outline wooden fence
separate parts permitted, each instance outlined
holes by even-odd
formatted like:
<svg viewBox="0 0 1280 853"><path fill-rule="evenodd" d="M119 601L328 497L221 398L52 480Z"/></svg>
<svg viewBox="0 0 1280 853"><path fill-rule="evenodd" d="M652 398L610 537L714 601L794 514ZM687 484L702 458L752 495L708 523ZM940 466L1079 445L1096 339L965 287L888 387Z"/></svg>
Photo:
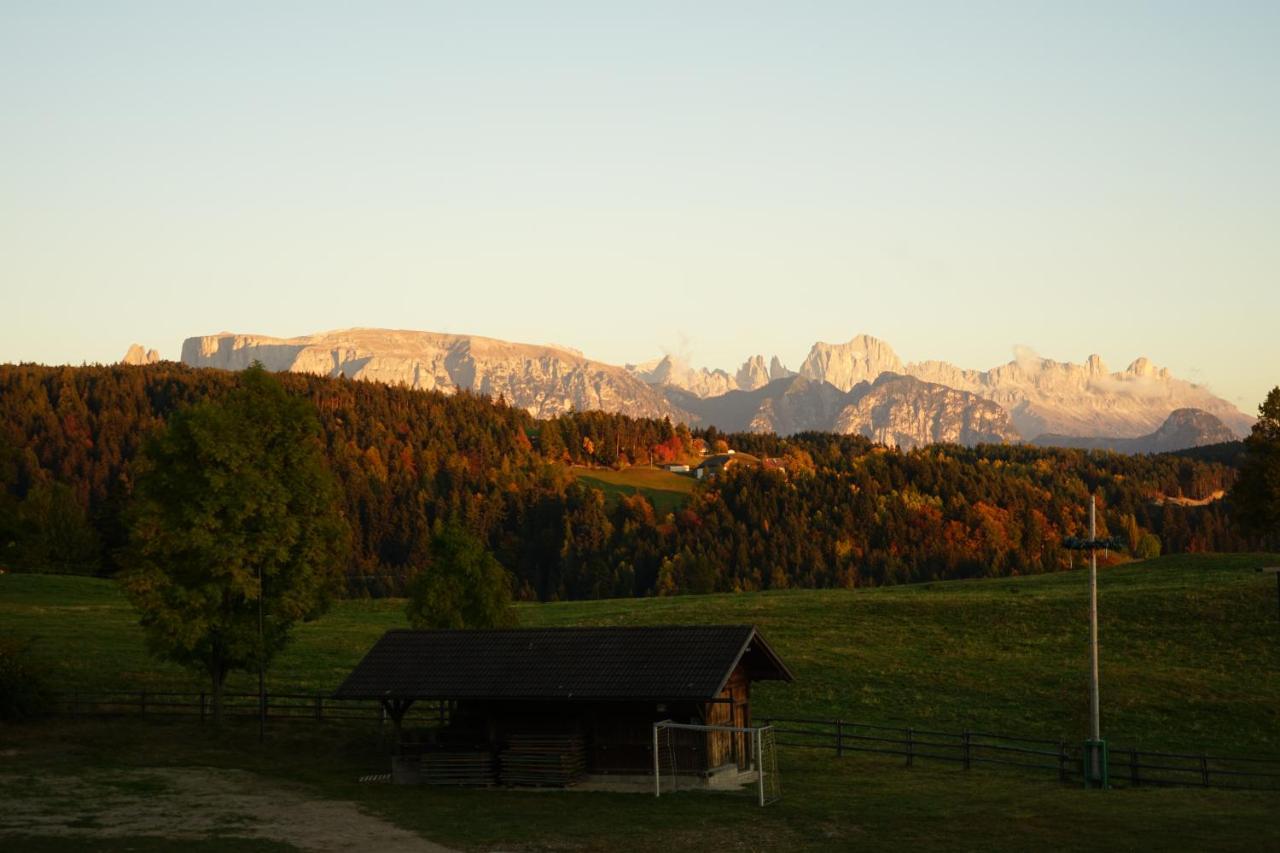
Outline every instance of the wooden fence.
<svg viewBox="0 0 1280 853"><path fill-rule="evenodd" d="M780 745L833 751L838 757L848 753L870 753L900 756L910 768L917 760L949 762L970 769L976 765L1006 766L1056 773L1063 782L1083 782L1083 744L972 731L948 732L930 729L889 727L838 720L772 717L760 721L773 726ZM1280 757L1237 757L1192 753L1162 752L1114 747L1109 750L1108 769L1112 785L1141 786L1188 786L1245 789L1280 790Z"/></svg>
<svg viewBox="0 0 1280 853"><path fill-rule="evenodd" d="M116 716L197 717L202 721L213 718L213 698L210 692L131 691L76 691L56 695L54 708L56 712L74 716ZM290 692L267 692L266 697L266 717L269 721L298 720L345 722L360 721L380 723L388 718L378 701L336 699L324 693ZM447 720L448 704L444 702L418 702L411 706L404 719L405 725L441 725ZM224 693L222 713L227 717L259 717L259 695L255 693Z"/></svg>
<svg viewBox="0 0 1280 853"><path fill-rule="evenodd" d="M949 732L931 729L891 727L839 720L771 717L757 720L773 727L779 745L831 751L839 757L851 752L900 756L909 768L918 760L957 763L967 770L977 765L1010 767L1055 773L1062 782L1083 782L1083 744L975 731ZM1112 785L1141 786L1185 786L1271 790L1280 790L1280 758L1231 756L1153 751L1112 747L1107 761ZM56 697L55 710L68 715L103 716L128 715L209 719L213 716L211 693L134 690L63 693ZM265 696L268 721L358 722L381 723L388 719L380 703L369 700L339 700L322 693L270 692ZM416 702L403 719L406 726L439 726L448 721L448 702ZM223 715L229 717L257 718L259 696L255 693L223 693Z"/></svg>

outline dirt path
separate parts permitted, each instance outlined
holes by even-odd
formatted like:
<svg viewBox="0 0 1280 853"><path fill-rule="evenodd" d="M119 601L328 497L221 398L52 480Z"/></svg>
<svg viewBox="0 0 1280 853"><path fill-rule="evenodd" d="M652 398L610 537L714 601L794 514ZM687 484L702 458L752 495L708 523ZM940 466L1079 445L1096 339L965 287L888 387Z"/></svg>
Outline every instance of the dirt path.
<svg viewBox="0 0 1280 853"><path fill-rule="evenodd" d="M299 788L290 787L246 771L208 768L152 768L31 778L0 773L0 787L9 794L0 803L0 848L5 834L74 836L92 839L153 835L176 841L230 836L265 839L290 844L307 851L377 850L392 853L453 853L449 848L430 842L381 818L365 813L349 801L318 799Z"/></svg>

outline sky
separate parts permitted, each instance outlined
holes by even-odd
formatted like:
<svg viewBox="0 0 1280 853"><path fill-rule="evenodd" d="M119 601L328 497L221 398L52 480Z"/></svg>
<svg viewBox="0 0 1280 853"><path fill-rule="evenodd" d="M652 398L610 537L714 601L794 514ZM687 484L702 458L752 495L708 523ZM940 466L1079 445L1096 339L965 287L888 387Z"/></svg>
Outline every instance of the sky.
<svg viewBox="0 0 1280 853"><path fill-rule="evenodd" d="M906 361L936 358L979 369L1009 361L1016 345L1065 362L1097 353L1115 370L1142 354L1253 412L1280 372L1280 2L679 3L85 2L0 0L0 362L115 362L135 340L176 359L184 337L226 331L288 336L355 326L419 329L568 345L609 363L640 362L671 351L697 364L732 369L756 352L797 367L814 341L842 342L861 332L886 339Z"/></svg>

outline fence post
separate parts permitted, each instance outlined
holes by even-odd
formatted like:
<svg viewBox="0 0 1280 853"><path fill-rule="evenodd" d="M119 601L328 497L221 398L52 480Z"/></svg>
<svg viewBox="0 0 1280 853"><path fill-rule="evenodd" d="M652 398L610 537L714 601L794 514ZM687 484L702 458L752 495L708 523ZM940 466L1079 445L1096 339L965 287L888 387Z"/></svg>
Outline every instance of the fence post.
<svg viewBox="0 0 1280 853"><path fill-rule="evenodd" d="M140 692L140 715L145 717L146 713L146 708L147 692L144 690Z"/></svg>
<svg viewBox="0 0 1280 853"><path fill-rule="evenodd" d="M836 751L837 757L843 757L843 721L837 718L836 723Z"/></svg>
<svg viewBox="0 0 1280 853"><path fill-rule="evenodd" d="M199 714L202 725L206 719L206 693L202 690L199 697L200 707Z"/></svg>
<svg viewBox="0 0 1280 853"><path fill-rule="evenodd" d="M907 744L906 766L909 768L913 766L914 756L914 745L913 728L906 728Z"/></svg>
<svg viewBox="0 0 1280 853"><path fill-rule="evenodd" d="M1136 749L1129 749L1131 784L1135 787L1140 787L1140 768L1138 760L1138 755Z"/></svg>
<svg viewBox="0 0 1280 853"><path fill-rule="evenodd" d="M79 691L77 690L72 692L72 716L79 716Z"/></svg>
<svg viewBox="0 0 1280 853"><path fill-rule="evenodd" d="M1200 758L1200 765L1202 780L1203 787L1209 787L1210 783L1209 771L1207 763L1207 756L1202 754Z"/></svg>
<svg viewBox="0 0 1280 853"><path fill-rule="evenodd" d="M965 770L969 770L971 766L971 733L966 729L963 733L963 765Z"/></svg>
<svg viewBox="0 0 1280 853"><path fill-rule="evenodd" d="M1067 766L1069 758L1067 750L1067 743L1064 741L1059 743L1059 773L1061 782L1066 782L1068 778Z"/></svg>
<svg viewBox="0 0 1280 853"><path fill-rule="evenodd" d="M323 717L323 694L317 693L315 697L315 721L321 721Z"/></svg>

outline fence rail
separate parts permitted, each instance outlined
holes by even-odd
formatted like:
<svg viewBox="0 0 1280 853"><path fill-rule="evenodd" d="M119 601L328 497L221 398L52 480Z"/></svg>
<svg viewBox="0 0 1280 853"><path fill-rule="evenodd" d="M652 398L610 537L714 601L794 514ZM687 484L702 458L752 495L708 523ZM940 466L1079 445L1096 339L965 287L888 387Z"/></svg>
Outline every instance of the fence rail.
<svg viewBox="0 0 1280 853"><path fill-rule="evenodd" d="M1061 781L1083 781L1083 744L978 731L949 732L933 729L876 725L836 719L765 717L759 722L773 726L778 745L829 751L840 757L847 753L887 755L901 757L910 768L917 760L947 762L970 769L976 764L1055 772ZM1107 759L1111 784L1131 786L1169 786L1280 790L1280 757L1218 755L1112 748ZM212 693L133 690L64 693L55 697L55 711L74 716L139 716L212 718ZM270 692L266 694L266 718L270 721L384 722L388 717L380 703L372 700L344 700L313 692ZM403 719L408 726L444 725L450 716L447 702L416 702ZM258 693L223 693L223 715L229 717L258 717Z"/></svg>
<svg viewBox="0 0 1280 853"><path fill-rule="evenodd" d="M55 695L54 708L56 712L73 716L142 716L197 717L202 721L213 717L213 695L209 692L186 692L131 690L127 691L76 691ZM335 699L323 693L307 692L268 692L265 696L266 720L354 721L381 722L388 718L380 703L372 700ZM259 717L259 693L228 693L222 695L222 714L227 717ZM448 707L446 702L416 702L403 719L406 725L442 724L447 719Z"/></svg>
<svg viewBox="0 0 1280 853"><path fill-rule="evenodd" d="M1061 781L1083 781L1083 745L1045 739L1035 739L978 731L949 732L909 727L901 728L830 719L767 717L762 722L773 726L780 745L829 751L840 757L847 753L881 754L902 757L909 768L918 760L949 762L969 769L979 764L1056 772ZM1150 751L1133 748L1112 748L1107 759L1110 783L1129 786L1172 786L1280 790L1280 757L1252 757Z"/></svg>

